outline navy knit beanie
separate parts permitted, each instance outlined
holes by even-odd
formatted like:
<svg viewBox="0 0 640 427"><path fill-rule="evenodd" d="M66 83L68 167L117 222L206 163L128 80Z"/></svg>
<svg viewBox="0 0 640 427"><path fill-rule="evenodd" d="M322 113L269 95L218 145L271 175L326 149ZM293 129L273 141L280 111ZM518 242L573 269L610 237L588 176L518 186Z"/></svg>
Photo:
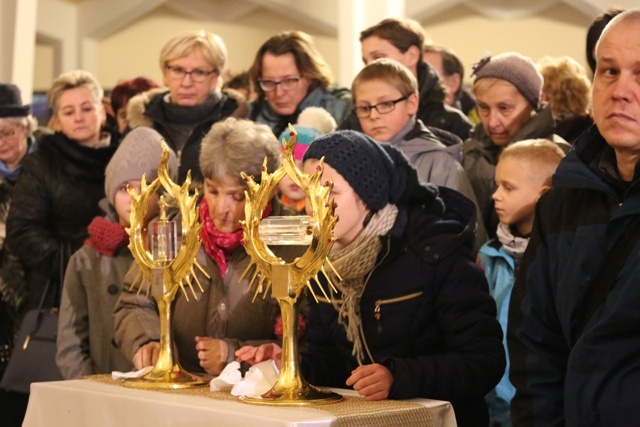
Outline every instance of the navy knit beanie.
<svg viewBox="0 0 640 427"><path fill-rule="evenodd" d="M304 155L304 160L325 158L325 162L337 171L350 185L367 206L374 211L379 210L389 203L396 203L404 191L407 182L403 182L402 175L397 173L395 163L385 149L379 143L362 133L350 130L344 130L321 136L313 141Z"/></svg>

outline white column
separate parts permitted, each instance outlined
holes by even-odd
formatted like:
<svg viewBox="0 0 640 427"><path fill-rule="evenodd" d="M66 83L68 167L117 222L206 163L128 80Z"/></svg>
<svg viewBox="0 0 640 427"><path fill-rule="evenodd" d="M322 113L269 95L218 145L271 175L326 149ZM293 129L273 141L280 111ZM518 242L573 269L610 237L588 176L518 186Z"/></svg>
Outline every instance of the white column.
<svg viewBox="0 0 640 427"><path fill-rule="evenodd" d="M0 5L0 52L2 52L2 59L0 63L0 82L12 82L21 89L23 103L30 103L33 86L33 78L36 32L37 0L1 0Z"/></svg>
<svg viewBox="0 0 640 427"><path fill-rule="evenodd" d="M362 30L386 18L405 16L405 0L340 0L337 4L337 14L339 59L338 83L349 88L353 79L363 65L360 47L359 35Z"/></svg>

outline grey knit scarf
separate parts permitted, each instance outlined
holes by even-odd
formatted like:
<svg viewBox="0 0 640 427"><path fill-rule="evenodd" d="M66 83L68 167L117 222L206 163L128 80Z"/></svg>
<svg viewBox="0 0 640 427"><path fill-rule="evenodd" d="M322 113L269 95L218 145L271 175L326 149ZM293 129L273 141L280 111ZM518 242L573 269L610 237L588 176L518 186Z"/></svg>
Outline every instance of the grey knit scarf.
<svg viewBox="0 0 640 427"><path fill-rule="evenodd" d="M345 247L331 252L328 258L342 278L340 282L333 274L331 279L343 296L343 301L338 301L331 293L331 301L338 312L338 322L344 326L348 338L353 344L353 354L361 366L364 358L363 341L360 334L361 328L360 301L365 288L368 276L373 269L382 246L380 236L386 235L395 222L398 212L398 207L392 204L388 204L373 215L371 219L362 232L352 243Z"/></svg>

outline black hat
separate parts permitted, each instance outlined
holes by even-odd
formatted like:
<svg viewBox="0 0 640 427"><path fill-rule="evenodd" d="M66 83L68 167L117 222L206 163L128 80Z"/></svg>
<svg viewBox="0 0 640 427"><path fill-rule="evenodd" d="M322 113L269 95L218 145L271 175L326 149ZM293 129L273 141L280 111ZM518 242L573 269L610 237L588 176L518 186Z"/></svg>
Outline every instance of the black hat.
<svg viewBox="0 0 640 427"><path fill-rule="evenodd" d="M325 158L325 162L341 174L367 206L375 211L379 210L389 203L395 203L402 192L405 182L401 182L392 158L380 144L362 133L349 130L345 130L328 134L315 139L311 144L304 156L304 160Z"/></svg>
<svg viewBox="0 0 640 427"><path fill-rule="evenodd" d="M8 83L9 84L0 84L0 118L5 117L27 117L30 113L31 105L22 105L22 102L20 90L16 85Z"/></svg>

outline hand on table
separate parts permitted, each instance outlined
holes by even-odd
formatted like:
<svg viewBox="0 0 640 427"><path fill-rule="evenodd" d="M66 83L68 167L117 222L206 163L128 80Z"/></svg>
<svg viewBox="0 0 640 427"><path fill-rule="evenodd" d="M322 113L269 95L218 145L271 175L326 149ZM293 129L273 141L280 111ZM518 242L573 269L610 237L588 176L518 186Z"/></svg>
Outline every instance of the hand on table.
<svg viewBox="0 0 640 427"><path fill-rule="evenodd" d="M133 359L133 363L136 370L139 370L146 367L155 365L157 361L160 350L160 343L156 341L150 341L139 348L134 355Z"/></svg>
<svg viewBox="0 0 640 427"><path fill-rule="evenodd" d="M381 364L372 364L360 366L354 370L346 382L346 386L352 386L366 401L382 400L387 398L393 381L393 377L390 371Z"/></svg>
<svg viewBox="0 0 640 427"><path fill-rule="evenodd" d="M197 354L200 361L200 365L208 374L215 375L219 375L225 367L229 350L228 345L224 340L216 339L208 337L203 337L195 336Z"/></svg>
<svg viewBox="0 0 640 427"><path fill-rule="evenodd" d="M263 361L271 359L275 360L279 370L281 366L281 355L282 351L281 347L276 344L263 344L258 347L246 346L241 348L235 352L236 361L241 362L247 362L254 365Z"/></svg>

